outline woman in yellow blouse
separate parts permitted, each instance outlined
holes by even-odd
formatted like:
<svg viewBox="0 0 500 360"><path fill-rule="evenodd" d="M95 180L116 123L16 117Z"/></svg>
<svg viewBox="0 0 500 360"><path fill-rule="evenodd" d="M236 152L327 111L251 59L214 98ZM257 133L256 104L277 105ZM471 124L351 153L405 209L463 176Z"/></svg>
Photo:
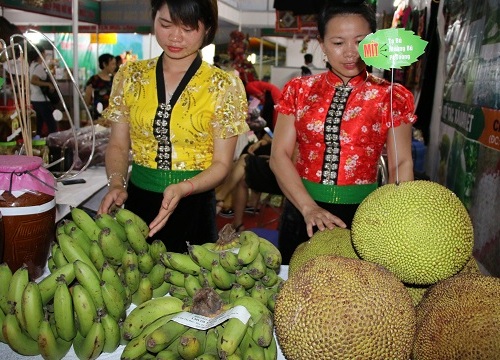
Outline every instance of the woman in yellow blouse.
<svg viewBox="0 0 500 360"><path fill-rule="evenodd" d="M118 71L114 80L109 106L102 115L112 122L111 134L106 153L106 167L109 189L100 206L99 213L109 212L113 207L122 205L134 212L150 224L149 241L160 239L164 241L169 251L186 252L186 242L201 243L217 240L214 188L222 182L231 168L233 155L238 135L249 130L246 123L247 103L245 91L239 78L201 60L199 50L212 42L216 32L218 13L216 0L151 0L155 36L163 51L162 55L153 59L126 63ZM132 154L132 169L128 185L126 181L130 149Z"/></svg>

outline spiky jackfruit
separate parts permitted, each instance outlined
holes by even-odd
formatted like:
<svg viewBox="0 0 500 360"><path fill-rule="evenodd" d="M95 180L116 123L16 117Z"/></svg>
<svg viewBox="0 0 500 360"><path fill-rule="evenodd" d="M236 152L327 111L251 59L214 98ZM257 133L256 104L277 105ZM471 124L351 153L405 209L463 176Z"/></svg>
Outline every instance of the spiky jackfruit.
<svg viewBox="0 0 500 360"><path fill-rule="evenodd" d="M391 272L376 264L358 259L351 259L337 256L323 255L314 258L305 263L294 275L286 280L277 297L274 314L276 335L282 352L288 360L369 359L373 360L402 359L409 359L416 325L415 310L409 295L403 284Z"/></svg>
<svg viewBox="0 0 500 360"><path fill-rule="evenodd" d="M345 229L336 227L333 230L327 229L323 231L318 231L306 242L300 244L293 253L289 263L288 276L292 276L303 264L312 258L322 255L333 255L342 256L350 258L359 258L352 245L351 238L351 233L349 229Z"/></svg>
<svg viewBox="0 0 500 360"><path fill-rule="evenodd" d="M418 285L429 285L454 275L462 268L472 255L473 243L473 230L472 223L467 211L456 195L444 186L430 181L419 180L393 184L384 185L373 192L361 203L353 219L351 232L353 245L359 255L363 259L380 264L396 274L403 282Z"/></svg>
<svg viewBox="0 0 500 360"><path fill-rule="evenodd" d="M417 329L412 360L447 360L470 359L492 360L498 359L500 352L500 279L486 275L470 274L460 274L439 282L429 288L417 307Z"/></svg>

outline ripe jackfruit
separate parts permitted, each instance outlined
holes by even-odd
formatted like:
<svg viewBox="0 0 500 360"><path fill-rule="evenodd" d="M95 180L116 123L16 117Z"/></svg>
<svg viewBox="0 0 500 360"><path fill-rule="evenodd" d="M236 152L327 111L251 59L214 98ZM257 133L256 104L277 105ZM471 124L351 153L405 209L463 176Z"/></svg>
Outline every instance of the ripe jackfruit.
<svg viewBox="0 0 500 360"><path fill-rule="evenodd" d="M351 238L351 233L349 229L345 229L336 227L331 230L327 229L323 231L318 231L306 242L300 244L293 253L289 263L288 276L292 276L302 265L310 259L322 255L333 255L342 256L350 258L359 258L352 245Z"/></svg>
<svg viewBox="0 0 500 360"><path fill-rule="evenodd" d="M373 360L402 359L409 359L411 352L416 323L415 310L410 297L402 282L386 269L374 263L361 260L329 255L322 255L314 258L305 263L294 275L286 280L279 293L275 305L275 328L278 342L283 353L288 360L369 359Z"/></svg>
<svg viewBox="0 0 500 360"><path fill-rule="evenodd" d="M499 358L500 350L500 279L494 277L478 274L460 274L441 281L430 287L417 307L417 332L414 345L413 360L447 360L470 359L492 360Z"/></svg>
<svg viewBox="0 0 500 360"><path fill-rule="evenodd" d="M473 243L473 230L472 223L467 211L456 195L445 187L437 183L423 180L402 182L400 185L390 184L380 187L365 198L358 208L353 219L351 232L353 245L359 255L362 259L380 264L396 274L402 282L418 285L429 285L454 275L462 268L472 255Z"/></svg>

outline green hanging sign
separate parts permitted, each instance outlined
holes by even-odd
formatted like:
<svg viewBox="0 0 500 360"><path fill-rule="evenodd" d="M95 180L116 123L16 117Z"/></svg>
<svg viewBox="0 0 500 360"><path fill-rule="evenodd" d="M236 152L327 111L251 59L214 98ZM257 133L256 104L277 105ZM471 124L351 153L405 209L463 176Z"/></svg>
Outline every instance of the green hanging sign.
<svg viewBox="0 0 500 360"><path fill-rule="evenodd" d="M417 61L417 59L424 51L428 41L423 40L412 31L399 28L392 28L375 31L377 32L368 35L359 43L359 51L362 58L367 65L386 70L408 66Z"/></svg>
<svg viewBox="0 0 500 360"><path fill-rule="evenodd" d="M0 78L0 88L1 90L5 82L5 79L1 77Z"/></svg>

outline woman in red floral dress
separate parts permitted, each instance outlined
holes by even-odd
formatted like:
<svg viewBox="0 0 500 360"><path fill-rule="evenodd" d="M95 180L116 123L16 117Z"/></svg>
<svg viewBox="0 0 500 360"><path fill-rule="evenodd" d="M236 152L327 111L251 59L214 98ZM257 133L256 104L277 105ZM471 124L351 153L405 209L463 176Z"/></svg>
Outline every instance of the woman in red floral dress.
<svg viewBox="0 0 500 360"><path fill-rule="evenodd" d="M282 99L277 106L278 116L272 148L270 165L287 200L284 207L279 228L279 247L286 265L297 246L311 237L315 231L335 227L350 228L353 216L360 202L377 187L377 164L385 146L387 151L390 182L413 180L413 164L411 150L412 125L416 120L414 113L414 99L412 93L399 84L393 84L368 73L358 51L358 46L365 36L375 31L376 23L374 10L363 1L357 0L328 2L318 15L318 31L320 44L326 56L328 72L293 79L284 86Z"/></svg>

